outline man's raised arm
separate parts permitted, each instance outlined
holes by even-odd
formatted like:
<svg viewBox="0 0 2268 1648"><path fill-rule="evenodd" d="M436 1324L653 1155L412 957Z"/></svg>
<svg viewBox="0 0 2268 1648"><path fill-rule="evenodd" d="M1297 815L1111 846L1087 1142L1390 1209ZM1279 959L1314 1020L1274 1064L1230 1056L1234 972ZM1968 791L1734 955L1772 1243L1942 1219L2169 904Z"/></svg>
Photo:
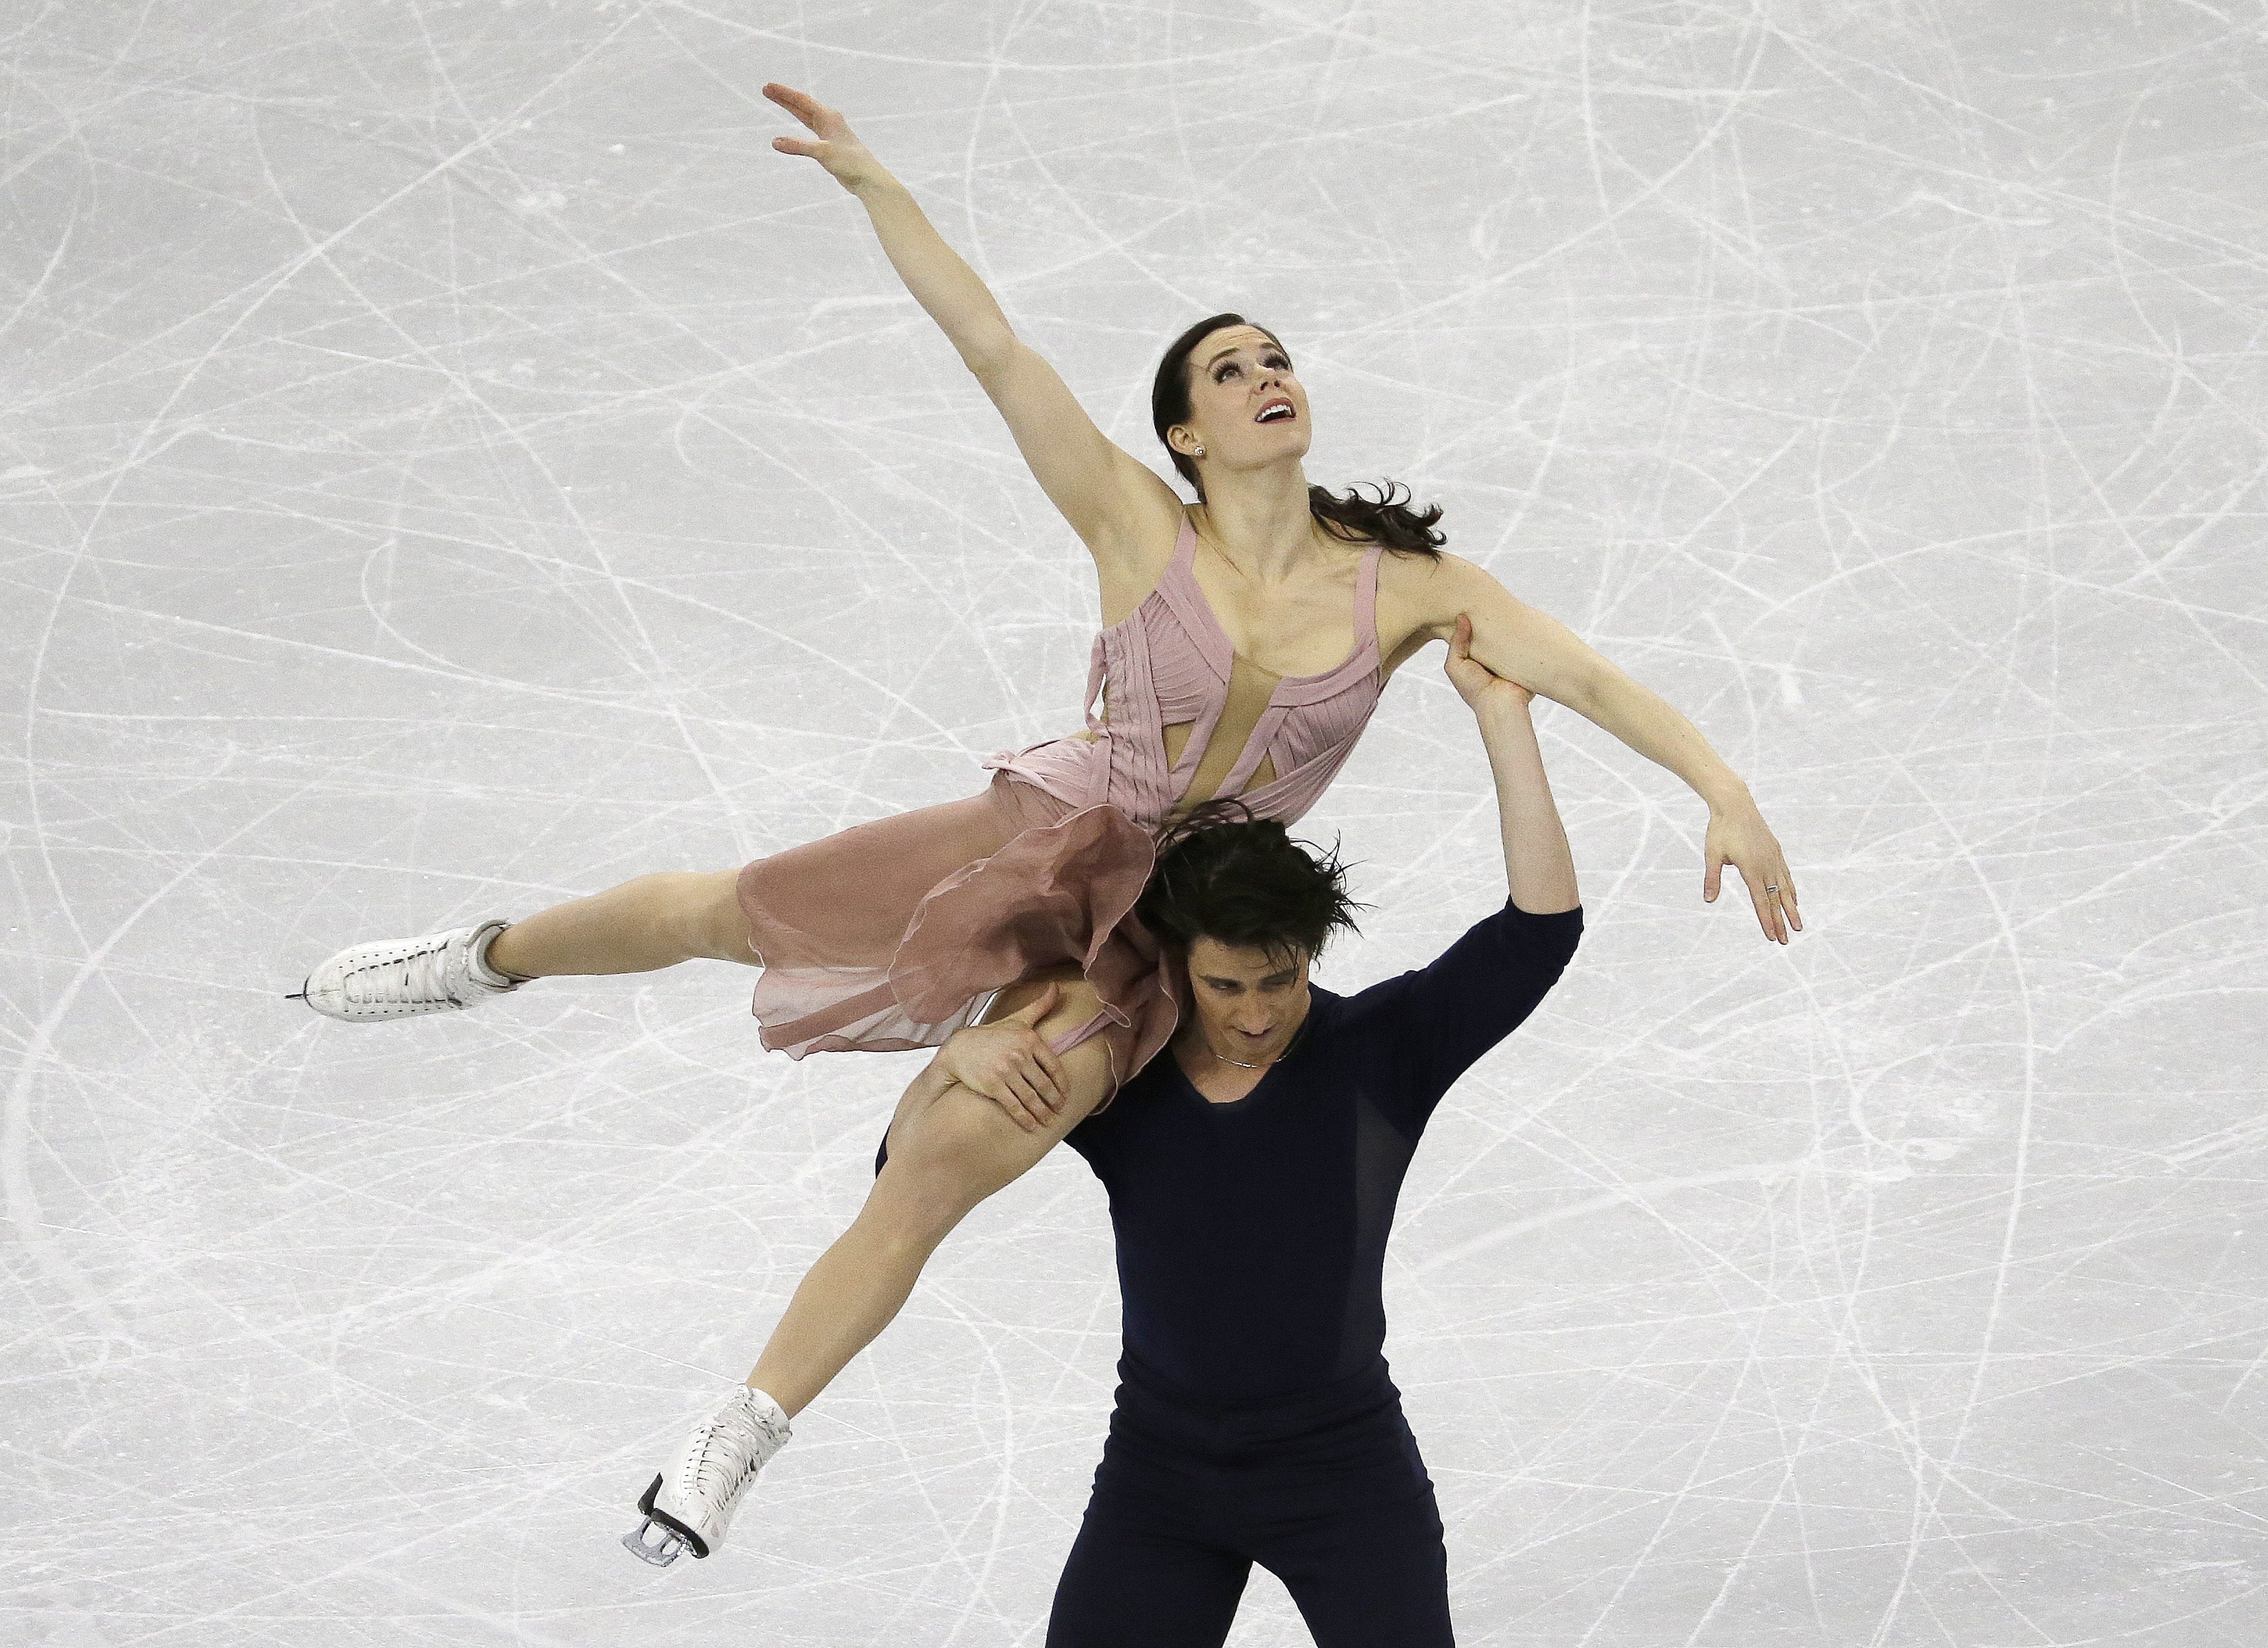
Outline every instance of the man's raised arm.
<svg viewBox="0 0 2268 1648"><path fill-rule="evenodd" d="M1530 714L1533 694L1515 683L1494 674L1470 655L1470 620L1460 617L1446 667L1454 684L1476 716L1494 777L1510 896L1516 907L1528 913L1556 913L1578 907L1580 899L1568 841L1548 782Z"/></svg>
<svg viewBox="0 0 2268 1648"><path fill-rule="evenodd" d="M1374 1096L1393 1123L1413 1141L1447 1089L1467 1068L1524 1021L1557 982L1579 941L1584 922L1569 845L1545 775L1529 712L1532 694L1471 658L1469 622L1461 617L1450 642L1447 674L1476 717L1494 777L1510 896L1506 906L1478 921L1428 966L1382 982L1351 999L1351 1007L1368 1017L1392 1049L1388 1072Z"/></svg>

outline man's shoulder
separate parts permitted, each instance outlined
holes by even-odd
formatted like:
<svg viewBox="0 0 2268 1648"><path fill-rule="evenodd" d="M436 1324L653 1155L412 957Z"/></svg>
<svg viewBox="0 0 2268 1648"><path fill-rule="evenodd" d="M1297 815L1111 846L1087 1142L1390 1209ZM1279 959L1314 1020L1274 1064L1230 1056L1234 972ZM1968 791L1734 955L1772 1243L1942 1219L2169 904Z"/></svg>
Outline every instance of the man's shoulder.
<svg viewBox="0 0 2268 1648"><path fill-rule="evenodd" d="M1455 988L1459 981L1476 984L1495 974L1522 975L1540 964L1556 971L1572 953L1582 932L1583 913L1580 905L1565 911L1537 913L1522 910L1508 898L1501 906L1479 918L1424 964L1388 977L1339 1000L1341 1016L1351 1025L1406 1009L1432 987Z"/></svg>
<svg viewBox="0 0 2268 1648"><path fill-rule="evenodd" d="M1325 1024L1330 1036L1360 1038L1375 1032L1405 1009L1411 981L1419 976L1417 969L1387 977L1354 992L1330 996ZM1314 992L1320 1000L1322 992Z"/></svg>

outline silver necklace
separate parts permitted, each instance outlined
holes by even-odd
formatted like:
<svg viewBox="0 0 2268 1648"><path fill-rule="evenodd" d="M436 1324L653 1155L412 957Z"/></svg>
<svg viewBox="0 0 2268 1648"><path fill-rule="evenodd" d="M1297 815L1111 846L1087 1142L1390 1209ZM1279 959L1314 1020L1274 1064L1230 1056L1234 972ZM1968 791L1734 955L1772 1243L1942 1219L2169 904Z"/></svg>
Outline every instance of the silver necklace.
<svg viewBox="0 0 2268 1648"><path fill-rule="evenodd" d="M1205 1044L1207 1052L1219 1060L1246 1069L1265 1069L1288 1057L1303 1035L1312 1014L1312 1008L1308 1016L1303 1019L1291 1041L1276 1059L1256 1064L1230 1059L1213 1049L1208 1038Z"/></svg>

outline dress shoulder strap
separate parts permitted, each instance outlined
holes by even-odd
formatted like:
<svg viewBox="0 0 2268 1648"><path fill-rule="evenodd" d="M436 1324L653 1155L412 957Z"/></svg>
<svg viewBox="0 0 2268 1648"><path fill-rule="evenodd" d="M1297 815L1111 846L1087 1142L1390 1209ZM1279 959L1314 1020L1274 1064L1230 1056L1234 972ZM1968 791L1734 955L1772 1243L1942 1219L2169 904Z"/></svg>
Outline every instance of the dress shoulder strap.
<svg viewBox="0 0 2268 1648"><path fill-rule="evenodd" d="M1378 573L1382 546L1373 543L1367 548L1359 576L1355 617L1358 644L1366 635L1374 647L1378 643L1376 606Z"/></svg>

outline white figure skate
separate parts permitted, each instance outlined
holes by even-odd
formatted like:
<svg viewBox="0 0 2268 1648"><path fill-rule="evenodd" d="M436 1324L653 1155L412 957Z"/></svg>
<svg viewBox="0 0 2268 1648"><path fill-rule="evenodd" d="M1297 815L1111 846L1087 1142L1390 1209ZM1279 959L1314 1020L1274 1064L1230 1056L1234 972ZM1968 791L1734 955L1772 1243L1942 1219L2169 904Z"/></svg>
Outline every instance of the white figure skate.
<svg viewBox="0 0 2268 1648"><path fill-rule="evenodd" d="M301 999L320 1014L350 1022L382 1020L468 1008L490 997L515 991L522 981L494 971L485 960L489 944L509 923L493 919L475 927L410 939L365 943L340 952L307 974L302 991L285 999Z"/></svg>
<svg viewBox="0 0 2268 1648"><path fill-rule="evenodd" d="M694 1429L672 1469L656 1477L637 1504L645 1519L621 1542L636 1555L655 1566L667 1566L686 1548L699 1560L719 1548L738 1504L761 1469L792 1437L787 1415L769 1395L743 1385L718 1413Z"/></svg>

